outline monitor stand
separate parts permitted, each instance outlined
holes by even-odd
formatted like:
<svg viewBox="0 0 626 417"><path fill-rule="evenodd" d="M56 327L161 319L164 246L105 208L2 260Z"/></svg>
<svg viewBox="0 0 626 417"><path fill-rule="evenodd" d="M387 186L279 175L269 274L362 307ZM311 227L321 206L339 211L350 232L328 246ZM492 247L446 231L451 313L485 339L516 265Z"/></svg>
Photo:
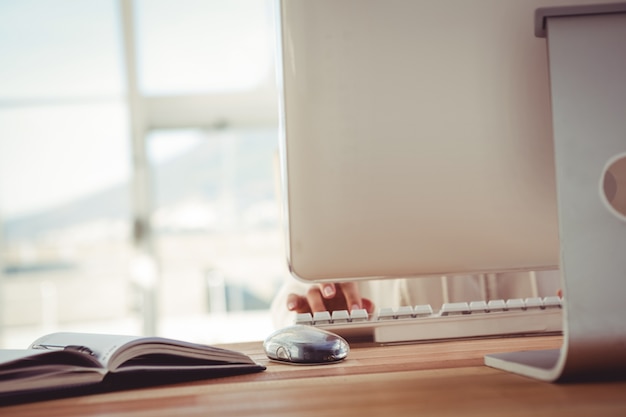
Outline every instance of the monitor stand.
<svg viewBox="0 0 626 417"><path fill-rule="evenodd" d="M561 349L493 354L485 357L485 365L546 381L623 378L626 374L626 3L591 6L538 9L535 18L536 35L547 38L552 102L563 299L563 344Z"/></svg>

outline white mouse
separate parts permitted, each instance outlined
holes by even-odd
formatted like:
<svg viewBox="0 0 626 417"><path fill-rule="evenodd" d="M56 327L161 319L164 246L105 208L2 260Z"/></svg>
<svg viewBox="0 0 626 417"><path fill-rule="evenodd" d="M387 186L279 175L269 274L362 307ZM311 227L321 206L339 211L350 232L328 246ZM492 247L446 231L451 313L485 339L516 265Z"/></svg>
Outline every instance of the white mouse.
<svg viewBox="0 0 626 417"><path fill-rule="evenodd" d="M341 337L333 333L308 325L295 325L280 329L269 335L265 340L263 346L265 353L269 358L274 360L297 364L320 364L340 361L347 357L349 350L349 344Z"/></svg>

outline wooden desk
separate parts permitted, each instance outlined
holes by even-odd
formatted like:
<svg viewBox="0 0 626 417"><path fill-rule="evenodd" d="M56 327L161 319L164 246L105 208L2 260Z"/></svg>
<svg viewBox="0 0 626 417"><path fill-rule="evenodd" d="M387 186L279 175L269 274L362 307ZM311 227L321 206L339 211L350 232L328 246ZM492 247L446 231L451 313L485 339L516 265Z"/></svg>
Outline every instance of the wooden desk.
<svg viewBox="0 0 626 417"><path fill-rule="evenodd" d="M265 372L212 380L1 407L0 415L14 417L27 416L31 417L109 416L279 416L290 415L323 417L332 416L442 416L569 416L626 416L626 381L594 383L553 384L536 381L483 366L483 354L526 349L554 348L560 345L559 337L532 337L448 342L414 345L390 346L353 346L348 359L338 364L318 366L294 366L267 361L258 342L225 346L245 352L268 368Z"/></svg>

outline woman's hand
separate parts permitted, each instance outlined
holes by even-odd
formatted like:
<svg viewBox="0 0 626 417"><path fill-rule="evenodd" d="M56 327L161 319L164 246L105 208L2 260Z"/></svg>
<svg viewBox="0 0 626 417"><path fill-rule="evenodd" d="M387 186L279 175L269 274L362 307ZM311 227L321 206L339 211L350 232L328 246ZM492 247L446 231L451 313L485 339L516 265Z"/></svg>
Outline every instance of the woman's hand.
<svg viewBox="0 0 626 417"><path fill-rule="evenodd" d="M330 311L343 310L364 309L371 313L374 311L374 305L371 300L361 297L357 284L355 282L337 283L325 283L311 286L305 295L300 295L292 293L287 296L287 307L289 311L294 311L298 313L311 313L323 311Z"/></svg>

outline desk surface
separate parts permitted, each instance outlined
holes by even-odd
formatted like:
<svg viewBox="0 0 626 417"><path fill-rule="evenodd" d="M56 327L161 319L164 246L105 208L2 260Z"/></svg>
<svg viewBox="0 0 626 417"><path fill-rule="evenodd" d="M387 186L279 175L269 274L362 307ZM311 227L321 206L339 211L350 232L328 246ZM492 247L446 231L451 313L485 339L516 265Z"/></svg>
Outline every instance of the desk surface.
<svg viewBox="0 0 626 417"><path fill-rule="evenodd" d="M532 349L554 348L560 346L560 337L519 338L456 341L426 344L391 346L353 346L348 358L340 364L316 366L295 366L268 361L262 352L260 343L248 343L224 346L245 352L268 368L265 372L211 380L0 407L0 414L8 416L120 416L125 415L153 417L164 416L277 416L284 415L313 416L369 416L386 414L395 417L405 415L472 416L592 416L626 416L626 381L594 383L554 384L536 381L483 366L483 356L487 353Z"/></svg>

